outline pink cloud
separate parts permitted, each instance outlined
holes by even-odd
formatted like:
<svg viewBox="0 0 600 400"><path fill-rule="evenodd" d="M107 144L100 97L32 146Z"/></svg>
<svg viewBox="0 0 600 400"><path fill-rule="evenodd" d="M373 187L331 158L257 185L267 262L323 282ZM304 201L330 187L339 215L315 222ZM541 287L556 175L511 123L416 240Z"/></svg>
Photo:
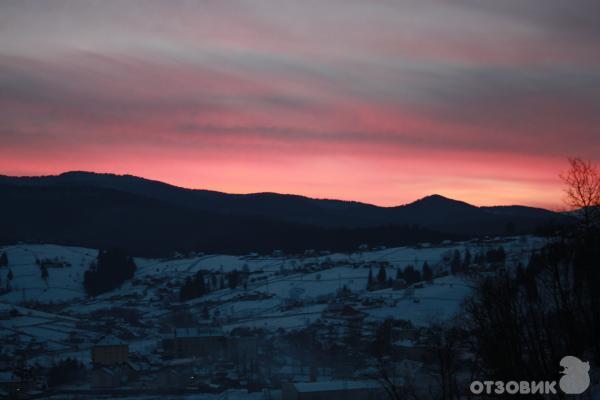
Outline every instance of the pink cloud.
<svg viewBox="0 0 600 400"><path fill-rule="evenodd" d="M562 196L558 176L567 156L578 155L598 160L600 103L597 40L600 34L592 24L581 32L560 18L547 3L543 13L514 13L514 6L476 6L465 0L456 4L412 1L401 3L317 2L310 4L205 2L202 7L187 2L181 9L158 2L68 6L35 8L25 1L19 6L0 6L0 14L7 16L0 40L0 168L2 174L50 174L73 169L135 174L189 187L238 192L275 191L396 205L435 192L480 204L518 203L558 207Z"/></svg>

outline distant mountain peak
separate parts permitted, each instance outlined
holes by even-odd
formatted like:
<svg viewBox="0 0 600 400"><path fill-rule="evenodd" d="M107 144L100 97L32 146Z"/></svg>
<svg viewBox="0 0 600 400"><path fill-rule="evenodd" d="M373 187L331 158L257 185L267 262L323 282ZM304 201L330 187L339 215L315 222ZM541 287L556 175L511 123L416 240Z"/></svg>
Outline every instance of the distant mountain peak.
<svg viewBox="0 0 600 400"><path fill-rule="evenodd" d="M452 206L450 205L459 206L466 206L476 208L476 206L470 204L462 201L449 198L442 195L437 194L433 194L424 197L413 202L408 204L408 206Z"/></svg>
<svg viewBox="0 0 600 400"><path fill-rule="evenodd" d="M90 176L109 175L114 175L112 174L106 174L87 171L73 170L75 171L70 171L64 172L59 174L58 177L86 177Z"/></svg>
<svg viewBox="0 0 600 400"><path fill-rule="evenodd" d="M426 196L416 201L458 201L439 194L432 194L427 196Z"/></svg>
<svg viewBox="0 0 600 400"><path fill-rule="evenodd" d="M73 170L71 171L67 171L59 174L58 177L130 177L135 178L141 180L145 180L145 178L127 174L120 175L120 174L101 172L97 172L78 170Z"/></svg>

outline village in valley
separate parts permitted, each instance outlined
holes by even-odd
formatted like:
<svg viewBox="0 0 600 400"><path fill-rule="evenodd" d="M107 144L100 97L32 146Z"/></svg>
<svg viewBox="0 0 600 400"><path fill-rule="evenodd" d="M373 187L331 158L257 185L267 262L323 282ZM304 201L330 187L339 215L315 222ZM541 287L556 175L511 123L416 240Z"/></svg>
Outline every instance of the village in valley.
<svg viewBox="0 0 600 400"><path fill-rule="evenodd" d="M490 400L519 398L600 400L600 0L387 0L383 1L179 0L0 0L0 400Z"/></svg>
<svg viewBox="0 0 600 400"><path fill-rule="evenodd" d="M489 237L462 242L422 243L416 246L389 248L365 244L348 253L308 250L296 255L277 250L269 254L224 255L189 253L162 259L130 258L131 272L117 287L101 290L91 271L110 255L93 249L43 244L17 244L0 248L0 398L102 399L115 398L153 399L157 398L249 399L264 400L329 399L378 399L387 398L387 389L400 387L419 393L429 393L446 373L440 360L450 350L463 367L452 376L469 377L469 349L456 346L446 334L448 327L461 328L461 309L480 278L507 273L505 269L526 266L532 256L547 240L533 235L497 238Z"/></svg>

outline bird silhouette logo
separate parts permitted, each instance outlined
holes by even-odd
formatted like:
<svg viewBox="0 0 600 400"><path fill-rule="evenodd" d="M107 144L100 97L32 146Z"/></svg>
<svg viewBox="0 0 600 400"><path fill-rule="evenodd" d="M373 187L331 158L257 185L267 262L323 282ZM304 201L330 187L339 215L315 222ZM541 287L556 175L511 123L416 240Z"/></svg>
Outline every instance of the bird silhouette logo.
<svg viewBox="0 0 600 400"><path fill-rule="evenodd" d="M590 367L589 362L582 362L579 358L572 356L566 356L561 359L560 364L563 369L561 372L562 376L559 382L560 389L567 394L581 394L589 387L590 383L589 373Z"/></svg>

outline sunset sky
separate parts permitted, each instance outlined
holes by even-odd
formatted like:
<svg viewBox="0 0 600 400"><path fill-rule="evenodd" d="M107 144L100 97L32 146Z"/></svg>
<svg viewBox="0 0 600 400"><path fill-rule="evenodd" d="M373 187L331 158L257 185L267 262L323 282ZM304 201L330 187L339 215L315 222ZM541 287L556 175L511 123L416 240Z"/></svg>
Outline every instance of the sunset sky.
<svg viewBox="0 0 600 400"><path fill-rule="evenodd" d="M71 170L128 173L183 186L239 193L270 191L308 195L312 197L350 199L384 205L399 205L434 192L480 205L523 204L560 209L562 194L558 174L567 168L566 158L574 155L600 162L600 0L438 0L368 0L129 1L56 0L48 1L0 1L0 174L17 175L55 174Z"/></svg>

